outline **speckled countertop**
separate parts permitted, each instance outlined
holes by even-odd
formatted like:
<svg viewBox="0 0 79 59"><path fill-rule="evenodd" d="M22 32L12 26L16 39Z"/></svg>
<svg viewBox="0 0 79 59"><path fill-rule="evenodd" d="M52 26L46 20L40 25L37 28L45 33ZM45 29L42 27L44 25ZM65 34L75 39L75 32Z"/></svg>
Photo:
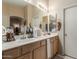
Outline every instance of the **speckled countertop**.
<svg viewBox="0 0 79 59"><path fill-rule="evenodd" d="M40 36L36 38L30 38L22 39L18 39L14 41L10 42L6 42L2 44L2 51L10 49L24 45L32 43L43 40L45 40L58 35L58 33L52 33L49 35Z"/></svg>

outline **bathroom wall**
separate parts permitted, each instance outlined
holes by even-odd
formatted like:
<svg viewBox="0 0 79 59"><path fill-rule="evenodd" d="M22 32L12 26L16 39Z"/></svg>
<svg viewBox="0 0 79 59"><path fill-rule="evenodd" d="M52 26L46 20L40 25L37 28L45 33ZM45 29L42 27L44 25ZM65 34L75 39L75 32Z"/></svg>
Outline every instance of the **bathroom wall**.
<svg viewBox="0 0 79 59"><path fill-rule="evenodd" d="M3 3L2 6L2 11L3 9L2 14L2 25L6 27L8 27L10 24L10 20L9 22L10 16L18 16L24 18L24 7L18 6L19 5L14 5L6 3Z"/></svg>
<svg viewBox="0 0 79 59"><path fill-rule="evenodd" d="M62 27L59 33L61 45L62 45L62 49L61 54L63 54L64 50L64 44L63 40L64 42L63 35L63 19L64 21L63 16L63 12L64 8L74 5L78 4L77 3L77 0L49 0L49 9L51 14L53 15L57 14L57 18L60 19L61 23L62 21Z"/></svg>
<svg viewBox="0 0 79 59"><path fill-rule="evenodd" d="M9 25L9 10L8 12L9 8L8 4L4 3L1 5L3 5L2 8L2 25L6 27L10 26Z"/></svg>

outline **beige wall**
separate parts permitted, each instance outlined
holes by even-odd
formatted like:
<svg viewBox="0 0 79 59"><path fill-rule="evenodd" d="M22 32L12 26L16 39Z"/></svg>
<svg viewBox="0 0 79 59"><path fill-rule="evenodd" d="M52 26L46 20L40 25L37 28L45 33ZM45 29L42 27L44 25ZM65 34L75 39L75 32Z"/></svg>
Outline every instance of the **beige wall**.
<svg viewBox="0 0 79 59"><path fill-rule="evenodd" d="M6 27L10 26L9 25L9 10L8 12L9 8L8 4L4 3L2 7L2 25Z"/></svg>
<svg viewBox="0 0 79 59"><path fill-rule="evenodd" d="M64 51L64 44L63 40L64 42L63 35L63 20L64 20L63 16L63 12L64 8L68 7L69 6L76 5L77 4L77 0L49 0L49 5L50 13L55 14L56 13L58 18L59 18L62 23L62 27L60 32L59 33L61 43L62 47L62 53L61 51L62 55Z"/></svg>
<svg viewBox="0 0 79 59"><path fill-rule="evenodd" d="M24 7L19 6L15 5L9 5L10 11L10 13L8 13L12 16L15 16L24 17Z"/></svg>
<svg viewBox="0 0 79 59"><path fill-rule="evenodd" d="M33 10L32 12L33 8L32 10L33 6L32 5L28 5L27 8L27 16L28 24L31 22L33 14Z"/></svg>
<svg viewBox="0 0 79 59"><path fill-rule="evenodd" d="M9 19L10 21L10 16L17 16L25 18L24 17L24 7L16 6L18 5L13 5L5 3L3 3L2 6L2 25L6 27L8 27L10 23Z"/></svg>

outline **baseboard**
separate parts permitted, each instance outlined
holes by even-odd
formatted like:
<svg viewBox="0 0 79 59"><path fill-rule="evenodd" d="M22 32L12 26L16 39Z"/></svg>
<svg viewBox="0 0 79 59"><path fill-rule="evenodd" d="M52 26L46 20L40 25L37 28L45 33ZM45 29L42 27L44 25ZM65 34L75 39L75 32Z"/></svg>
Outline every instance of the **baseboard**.
<svg viewBox="0 0 79 59"><path fill-rule="evenodd" d="M56 55L57 56L62 57L57 53L56 54L49 58L46 59L54 59Z"/></svg>
<svg viewBox="0 0 79 59"><path fill-rule="evenodd" d="M62 58L64 58L64 56L62 55L58 55L60 54L56 55Z"/></svg>
<svg viewBox="0 0 79 59"><path fill-rule="evenodd" d="M67 56L71 58L78 59L71 56L65 54L65 56Z"/></svg>

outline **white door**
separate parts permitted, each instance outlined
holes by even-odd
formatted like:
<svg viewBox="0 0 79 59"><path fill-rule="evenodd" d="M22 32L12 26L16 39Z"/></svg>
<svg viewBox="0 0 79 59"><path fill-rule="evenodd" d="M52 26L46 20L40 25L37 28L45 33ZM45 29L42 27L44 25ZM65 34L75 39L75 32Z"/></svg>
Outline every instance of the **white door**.
<svg viewBox="0 0 79 59"><path fill-rule="evenodd" d="M72 57L77 58L77 7L75 6L73 7L72 7L65 9L65 54Z"/></svg>

